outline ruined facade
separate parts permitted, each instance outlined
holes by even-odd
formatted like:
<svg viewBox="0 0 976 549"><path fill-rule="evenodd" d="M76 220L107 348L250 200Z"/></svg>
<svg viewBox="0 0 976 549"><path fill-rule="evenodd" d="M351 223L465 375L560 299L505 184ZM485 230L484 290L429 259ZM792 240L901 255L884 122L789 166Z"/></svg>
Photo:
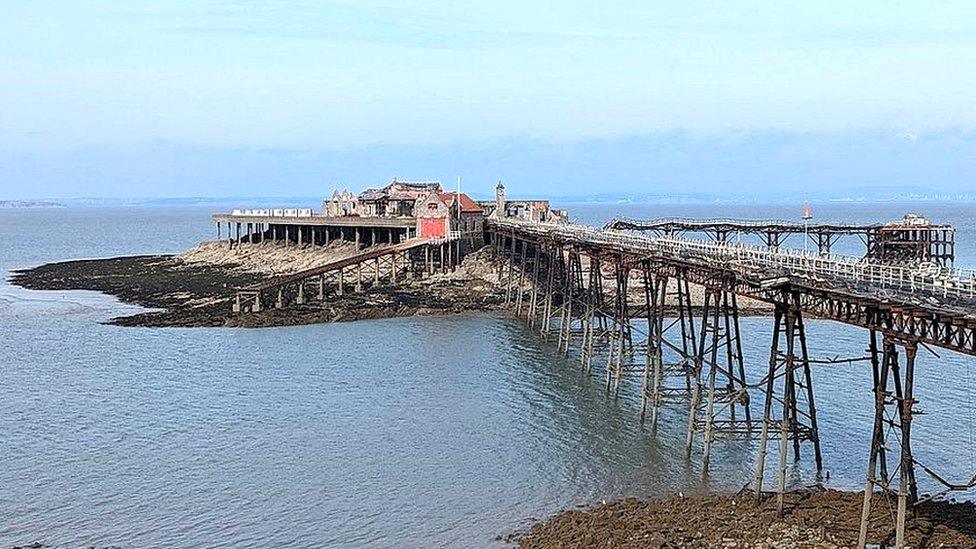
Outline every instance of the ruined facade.
<svg viewBox="0 0 976 549"><path fill-rule="evenodd" d="M346 190L332 192L332 197L323 202L323 215L335 217L355 216L362 217L416 218L429 217L429 212L423 214L418 204L430 198L431 194L453 196L444 200L448 203L452 203L454 193L445 193L439 181L400 181L394 177L386 186L379 188L368 188L356 196ZM462 193L461 231L481 230L481 220L487 217L554 223L568 221L568 216L565 210L552 209L548 200L511 200L506 197L504 184L499 180L494 201L475 201Z"/></svg>
<svg viewBox="0 0 976 549"><path fill-rule="evenodd" d="M368 188L358 195L354 195L347 190L334 191L331 198L323 201L323 211L326 216L394 217L416 217L415 206L417 201L424 198L430 193L443 191L441 184L436 181L420 181L416 182L400 181L394 178L383 188Z"/></svg>
<svg viewBox="0 0 976 549"><path fill-rule="evenodd" d="M568 215L566 211L551 208L549 200L511 200L506 197L504 185L500 180L496 187L496 196L494 201L479 201L478 205L482 208L486 217L501 219L510 219L551 223L556 223L568 221Z"/></svg>
<svg viewBox="0 0 976 549"><path fill-rule="evenodd" d="M483 243L484 221L484 213L481 207L466 194L453 192L431 192L421 201L417 205L417 235L421 237L436 238L448 236L455 234L473 246L480 247Z"/></svg>
<svg viewBox="0 0 976 549"><path fill-rule="evenodd" d="M443 192L440 182L434 181L421 181L413 182L399 181L394 177L389 184L384 187L367 189L358 196L361 216L392 217L416 217L415 207L418 200L422 199L432 192Z"/></svg>
<svg viewBox="0 0 976 549"><path fill-rule="evenodd" d="M357 197L347 190L337 190L333 190L332 197L323 201L323 211L325 215L333 217L342 217L359 215L359 203Z"/></svg>

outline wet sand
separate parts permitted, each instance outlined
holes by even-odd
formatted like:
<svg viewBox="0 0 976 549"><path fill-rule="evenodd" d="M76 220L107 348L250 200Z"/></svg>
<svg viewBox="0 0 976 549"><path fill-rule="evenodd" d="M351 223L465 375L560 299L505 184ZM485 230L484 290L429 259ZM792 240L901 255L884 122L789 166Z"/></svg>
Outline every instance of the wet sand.
<svg viewBox="0 0 976 549"><path fill-rule="evenodd" d="M565 511L534 525L526 532L514 534L507 539L524 549L585 548L653 548L678 547L701 548L829 548L856 547L863 493L812 489L790 493L784 517L778 518L774 499L757 506L752 491L734 495L687 498L678 496L657 500L644 501L627 499L590 508ZM907 540L911 548L950 547L955 548L976 547L976 507L973 503L927 502L920 506L918 519L909 521ZM868 543L894 545L893 514L896 502L874 495Z"/></svg>

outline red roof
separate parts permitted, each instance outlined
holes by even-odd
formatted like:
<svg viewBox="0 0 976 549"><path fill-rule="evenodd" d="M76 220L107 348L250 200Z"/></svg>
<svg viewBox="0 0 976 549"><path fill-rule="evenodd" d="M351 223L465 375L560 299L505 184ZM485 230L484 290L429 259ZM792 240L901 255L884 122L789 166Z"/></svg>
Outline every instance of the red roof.
<svg viewBox="0 0 976 549"><path fill-rule="evenodd" d="M464 213L480 213L483 211L481 207L467 195L463 193L460 194L461 212ZM448 192L446 193L438 193L439 198L446 204L452 205L455 199L456 192Z"/></svg>

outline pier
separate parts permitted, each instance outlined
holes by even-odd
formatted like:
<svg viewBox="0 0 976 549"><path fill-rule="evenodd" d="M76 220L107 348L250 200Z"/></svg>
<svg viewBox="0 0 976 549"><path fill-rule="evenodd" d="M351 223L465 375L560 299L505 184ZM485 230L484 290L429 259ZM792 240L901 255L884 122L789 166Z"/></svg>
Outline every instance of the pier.
<svg viewBox="0 0 976 549"><path fill-rule="evenodd" d="M273 307L279 309L291 304L301 305L314 300L322 303L350 292L360 292L386 284L391 285L454 269L457 264L461 251L459 234L452 234L444 238L430 239L414 238L398 244L378 245L349 257L340 259L318 267L275 278L262 283L237 289L232 307L235 313L250 312L260 312L269 296L274 296Z"/></svg>
<svg viewBox="0 0 976 549"><path fill-rule="evenodd" d="M395 179L386 187L361 193L335 192L319 214L309 210L241 210L213 216L219 236L224 225L229 247L272 241L284 246L325 246L337 238L356 243L355 255L236 290L232 311L250 315L266 309L328 302L346 295L454 270L466 254L488 244L508 308L565 356L575 356L582 371L599 376L608 395L617 398L627 383L639 397L639 419L656 433L663 406L676 406L688 411L683 443L689 460L700 455L702 474L708 473L713 446L729 439L758 439L758 457L750 483L758 501L773 500L780 515L786 507L788 462L809 451L819 478L824 466L812 369L819 364L843 363L871 369L874 421L866 470L859 546L865 547L875 490L897 501L893 524L897 546L904 546L905 524L920 501L916 474L925 473L942 488L923 500L976 487L976 477L954 482L917 460L912 451L912 418L917 412L914 385L917 352L937 348L976 357L976 273L955 269L955 229L911 214L887 224L817 224L753 220L668 218L651 220L615 219L602 228L569 223L565 212L550 209L547 201L509 201L500 182L493 202L476 202L459 193L445 193L438 182L402 182ZM810 356L805 323L810 318L825 319L864 329L865 352L857 356L822 360ZM772 317L768 361L759 368L747 368L743 354L739 300L767 303ZM858 238L864 245L861 257L840 256L831 251L838 238ZM787 238L796 236L806 249L812 241L815 250L786 248ZM766 463L775 446L777 463Z"/></svg>
<svg viewBox="0 0 976 549"><path fill-rule="evenodd" d="M346 240L355 243L357 247L365 247L380 243L399 243L416 236L416 220L412 218L380 217L340 217L317 214L310 210L239 210L226 214L214 214L211 219L216 224L217 240L226 239L229 247L246 243L257 243L268 241L289 245L302 246L306 244L328 246L333 240Z"/></svg>
<svg viewBox="0 0 976 549"><path fill-rule="evenodd" d="M615 218L606 225L607 229L651 234L655 236L681 236L691 233L707 235L713 242L722 243L737 240L745 235L758 237L767 248L778 249L784 244L787 237L794 235L813 244L820 255L830 255L833 246L840 237L857 237L865 247L864 258L887 262L911 262L928 261L951 266L955 258L955 229L948 225L935 225L918 216L906 215L904 219L888 223L861 224L843 223L818 223L814 224L775 220L699 219L675 217L646 220Z"/></svg>
<svg viewBox="0 0 976 549"><path fill-rule="evenodd" d="M921 470L943 488L926 499L976 487L976 477L953 483L913 456L911 430L917 402L914 393L915 358L920 348L939 348L976 357L976 274L945 267L953 252L951 227L898 225L890 231L902 250L914 250L915 256L867 253L867 259L829 255L829 248L811 252L780 249L782 234L809 231L816 235L861 234L870 242L891 225L808 227L760 222L668 220L642 223L616 220L602 230L580 225L489 219L486 228L511 310L565 355L575 354L585 373L601 366L606 393L616 396L624 383L636 382L640 397L640 420L656 428L662 405L687 406L686 449L689 457L700 450L703 473L707 473L712 445L729 438L757 438L760 444L752 486L760 500L773 496L779 513L784 512L788 458L799 459L803 450L811 451L819 474L824 466L811 367L822 362L809 356L804 321L817 317L865 329L865 355L837 360L872 370L875 420L868 459L859 546L865 547L873 491L878 490L897 499L894 525L897 546L903 546L906 521L919 501L915 474ZM771 304L774 311L768 364L761 379L747 379L741 351L738 304L740 296ZM770 235L766 247L731 242L729 233L750 231ZM769 445L779 445L773 490L766 490ZM712 241L679 238L679 231L713 231ZM705 289L700 301L693 297L690 284Z"/></svg>

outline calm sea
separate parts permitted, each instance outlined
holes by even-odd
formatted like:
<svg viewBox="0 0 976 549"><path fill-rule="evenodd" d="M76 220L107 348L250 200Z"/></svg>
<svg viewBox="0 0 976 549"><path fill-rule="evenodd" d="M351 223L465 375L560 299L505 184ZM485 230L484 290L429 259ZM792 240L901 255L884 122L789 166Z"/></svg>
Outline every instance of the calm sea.
<svg viewBox="0 0 976 549"><path fill-rule="evenodd" d="M195 547L382 547L481 546L563 508L619 497L736 489L749 480L757 445L749 442L723 443L714 450L712 475L703 482L696 459L687 463L682 445L686 414L678 405L666 411L657 438L638 424L633 380L619 401L605 397L597 368L590 378L510 317L491 315L415 318L256 330L120 328L98 322L136 309L90 292L30 292L1 283L0 293L0 547L39 542L52 546ZM58 260L179 251L213 236L207 208L115 209L0 210L0 273ZM917 458L959 481L974 474L976 361L945 353L938 357L922 351L916 389L926 414L918 417L914 430ZM871 417L870 373L861 365L817 366L815 380L829 487L858 489L863 482ZM885 221L913 210L957 227L959 266L976 267L976 205L930 204L815 204L817 221ZM653 217L662 215L795 218L799 212L776 205L568 205L575 219L600 224L615 215ZM866 333L820 320L807 324L813 356L860 356L866 344ZM771 321L760 318L743 320L749 367L761 368L766 359ZM805 459L790 471L795 483L813 483L811 464ZM862 245L854 240L835 249L856 254Z"/></svg>

